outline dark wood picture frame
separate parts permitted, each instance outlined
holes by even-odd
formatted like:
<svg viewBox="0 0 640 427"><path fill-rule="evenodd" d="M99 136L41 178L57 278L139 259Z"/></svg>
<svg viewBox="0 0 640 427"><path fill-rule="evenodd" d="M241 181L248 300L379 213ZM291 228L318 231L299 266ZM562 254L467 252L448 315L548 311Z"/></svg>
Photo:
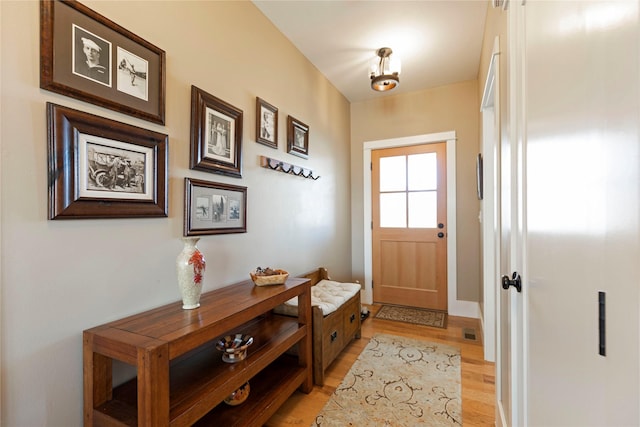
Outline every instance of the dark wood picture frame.
<svg viewBox="0 0 640 427"><path fill-rule="evenodd" d="M277 108L259 97L256 97L256 142L277 149L278 147L278 108Z"/></svg>
<svg viewBox="0 0 640 427"><path fill-rule="evenodd" d="M289 115L287 122L287 152L294 155L307 159L309 151L309 126Z"/></svg>
<svg viewBox="0 0 640 427"><path fill-rule="evenodd" d="M192 85L191 96L191 149L190 168L233 177L241 178L242 141L243 123L243 111L212 95Z"/></svg>
<svg viewBox="0 0 640 427"><path fill-rule="evenodd" d="M166 217L168 213L167 175L168 161L168 136L163 134L97 116L51 103L47 103L48 170L49 182L49 219L126 218L149 217Z"/></svg>
<svg viewBox="0 0 640 427"><path fill-rule="evenodd" d="M185 178L184 232L184 236L242 233L247 233L246 211L247 207L247 187L212 182L190 178Z"/></svg>
<svg viewBox="0 0 640 427"><path fill-rule="evenodd" d="M43 0L40 4L40 87L47 90L107 108L145 120L161 124L165 124L165 101L166 59L164 51L77 1ZM96 62L94 67L88 67L90 58Z"/></svg>

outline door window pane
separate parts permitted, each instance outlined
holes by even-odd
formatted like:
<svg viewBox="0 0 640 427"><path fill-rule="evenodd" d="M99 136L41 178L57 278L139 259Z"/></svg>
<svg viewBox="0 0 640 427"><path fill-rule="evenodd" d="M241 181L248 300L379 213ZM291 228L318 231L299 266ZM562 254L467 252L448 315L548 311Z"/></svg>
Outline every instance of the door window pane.
<svg viewBox="0 0 640 427"><path fill-rule="evenodd" d="M399 227L406 228L406 197L405 193L387 193L383 194L380 194L380 227Z"/></svg>
<svg viewBox="0 0 640 427"><path fill-rule="evenodd" d="M409 228L436 228L437 224L437 192L433 191L428 191L426 192L413 192L408 194L409 214Z"/></svg>
<svg viewBox="0 0 640 427"><path fill-rule="evenodd" d="M423 154L408 155L408 187L409 191L437 190L437 164L436 153L423 153Z"/></svg>
<svg viewBox="0 0 640 427"><path fill-rule="evenodd" d="M406 191L406 156L396 156L394 157L386 157L380 158L380 192L395 191Z"/></svg>

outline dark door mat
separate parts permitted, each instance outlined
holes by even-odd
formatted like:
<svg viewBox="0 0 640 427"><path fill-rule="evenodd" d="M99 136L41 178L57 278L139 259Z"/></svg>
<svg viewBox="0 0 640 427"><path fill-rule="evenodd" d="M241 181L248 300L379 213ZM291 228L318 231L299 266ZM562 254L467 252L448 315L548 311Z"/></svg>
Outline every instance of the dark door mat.
<svg viewBox="0 0 640 427"><path fill-rule="evenodd" d="M397 321L434 327L446 329L447 319L447 313L442 311L418 308L397 306L387 305L383 305L374 317L381 319Z"/></svg>

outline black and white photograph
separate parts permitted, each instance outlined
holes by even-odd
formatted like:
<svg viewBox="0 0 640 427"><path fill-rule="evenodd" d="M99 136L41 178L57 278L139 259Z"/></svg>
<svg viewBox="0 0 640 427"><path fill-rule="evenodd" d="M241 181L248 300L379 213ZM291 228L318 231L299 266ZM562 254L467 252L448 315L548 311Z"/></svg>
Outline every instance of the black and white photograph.
<svg viewBox="0 0 640 427"><path fill-rule="evenodd" d="M166 55L164 51L78 1L42 0L38 2L40 7L40 88L155 123L165 125L166 72Z"/></svg>
<svg viewBox="0 0 640 427"><path fill-rule="evenodd" d="M147 178L151 172L151 160L153 153L151 149L132 145L95 136L80 133L79 138L79 159L83 175L79 176L81 180L80 197L87 197L98 196L104 198L120 198L124 196L137 199L151 199L151 189Z"/></svg>
<svg viewBox="0 0 640 427"><path fill-rule="evenodd" d="M264 145L277 149L278 143L277 144L278 132L278 109L272 105L258 97L256 99L256 118L257 116L256 125L256 141Z"/></svg>
<svg viewBox="0 0 640 427"><path fill-rule="evenodd" d="M195 86L192 86L191 95L191 129L190 168L238 178L242 178L242 148L243 114L241 110Z"/></svg>
<svg viewBox="0 0 640 427"><path fill-rule="evenodd" d="M117 89L122 92L126 93L137 98L148 101L148 86L147 79L148 61L118 46L117 51Z"/></svg>
<svg viewBox="0 0 640 427"><path fill-rule="evenodd" d="M232 220L239 220L240 218L240 202L237 200L233 199L229 201L229 219Z"/></svg>
<svg viewBox="0 0 640 427"><path fill-rule="evenodd" d="M291 116L288 116L287 121L287 152L302 158L308 158L309 148L309 126L297 119Z"/></svg>
<svg viewBox="0 0 640 427"><path fill-rule="evenodd" d="M168 216L168 149L168 135L138 127L51 103L47 103L48 147L49 205L49 219L122 218L163 217Z"/></svg>
<svg viewBox="0 0 640 427"><path fill-rule="evenodd" d="M205 157L217 160L229 162L233 157L233 147L230 142L234 139L234 130L232 126L232 119L229 117L210 108L207 108L206 145L206 152Z"/></svg>
<svg viewBox="0 0 640 427"><path fill-rule="evenodd" d="M198 197L194 200L196 205L195 207L196 211L195 212L196 218L199 220L211 220L211 197Z"/></svg>
<svg viewBox="0 0 640 427"><path fill-rule="evenodd" d="M304 131L299 128L295 127L294 130L294 142L295 146L301 149L304 149L304 142L305 135Z"/></svg>
<svg viewBox="0 0 640 427"><path fill-rule="evenodd" d="M112 44L106 40L72 23L72 37L73 73L80 76L106 86L111 87L111 77L110 66L112 50Z"/></svg>
<svg viewBox="0 0 640 427"><path fill-rule="evenodd" d="M214 194L212 197L213 202L212 207L212 221L218 223L226 223L229 218L228 211L229 204L227 195L218 194Z"/></svg>
<svg viewBox="0 0 640 427"><path fill-rule="evenodd" d="M190 178L185 178L184 236L217 234L246 233L246 212L247 188L233 185L213 182Z"/></svg>

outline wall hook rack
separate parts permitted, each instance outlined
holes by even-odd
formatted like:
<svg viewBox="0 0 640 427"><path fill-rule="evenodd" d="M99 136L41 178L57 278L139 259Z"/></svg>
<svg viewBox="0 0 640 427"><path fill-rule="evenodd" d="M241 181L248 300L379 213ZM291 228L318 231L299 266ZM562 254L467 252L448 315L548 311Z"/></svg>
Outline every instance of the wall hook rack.
<svg viewBox="0 0 640 427"><path fill-rule="evenodd" d="M260 161L262 167L292 175L299 176L304 178L316 180L320 178L320 176L314 176L312 170L303 168L303 167L287 163L279 160L264 156L260 156Z"/></svg>

